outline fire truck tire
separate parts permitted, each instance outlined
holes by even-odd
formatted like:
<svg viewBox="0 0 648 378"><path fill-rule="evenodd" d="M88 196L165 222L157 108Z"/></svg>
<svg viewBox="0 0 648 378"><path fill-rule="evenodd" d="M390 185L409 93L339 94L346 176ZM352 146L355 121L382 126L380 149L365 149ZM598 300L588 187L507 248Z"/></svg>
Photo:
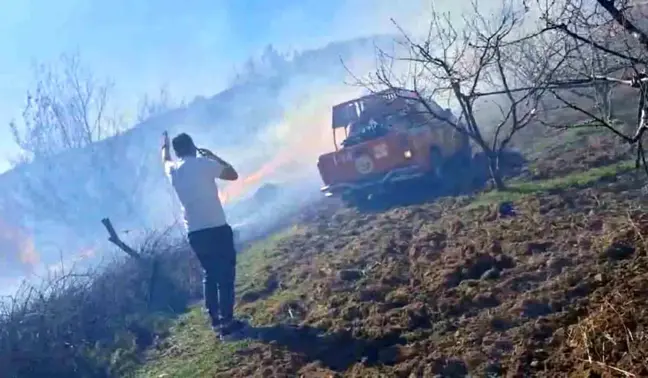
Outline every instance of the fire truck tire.
<svg viewBox="0 0 648 378"><path fill-rule="evenodd" d="M443 187L450 193L457 194L465 187L471 184L472 166L472 156L467 154L462 150L445 160L443 170L446 174L443 179Z"/></svg>
<svg viewBox="0 0 648 378"><path fill-rule="evenodd" d="M470 154L466 154L462 152L459 152L444 161L443 171L452 173L452 175L460 175L464 174L470 170L472 165L472 157Z"/></svg>
<svg viewBox="0 0 648 378"><path fill-rule="evenodd" d="M439 180L443 179L444 173L444 159L442 153L438 147L432 147L430 150L430 156L429 154L430 163L432 168L430 173L434 180Z"/></svg>
<svg viewBox="0 0 648 378"><path fill-rule="evenodd" d="M355 192L350 193L342 195L342 200L345 206L355 208L359 210L365 210L370 208L371 201L367 193Z"/></svg>

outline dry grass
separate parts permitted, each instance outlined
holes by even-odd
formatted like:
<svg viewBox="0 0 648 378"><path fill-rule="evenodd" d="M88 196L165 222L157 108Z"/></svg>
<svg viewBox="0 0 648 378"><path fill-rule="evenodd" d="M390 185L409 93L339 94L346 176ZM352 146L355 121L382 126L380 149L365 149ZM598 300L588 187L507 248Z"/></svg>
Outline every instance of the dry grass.
<svg viewBox="0 0 648 378"><path fill-rule="evenodd" d="M200 297L200 270L185 244L158 238L147 240L142 249L144 260L125 259L116 260L101 268L83 273L63 272L49 278L39 287L25 286L15 295L4 300L0 312L0 363L3 377L106 377L121 376L141 362L141 353L159 338L167 335L171 316L185 312L190 302Z"/></svg>
<svg viewBox="0 0 648 378"><path fill-rule="evenodd" d="M197 309L171 323L170 319L200 296L200 272L186 245L163 242L148 247L144 264L131 260L116 262L103 271L83 276L69 275L49 283L51 287L22 291L0 314L0 361L3 377L128 376L147 355L147 363L136 372L143 377L260 376L350 377L505 376L646 376L648 345L645 298L648 293L648 217L644 216L643 180L628 170L626 152L603 147L592 153L583 142L580 154L576 146L532 163L552 179L532 175L511 183L511 193L485 193L472 197L446 198L430 203L401 207L378 213L361 213L324 204L301 216L301 226L248 249L240 258L237 311L258 326L258 338L235 344L216 344L202 312ZM512 201L517 215L504 217L498 211L499 202Z"/></svg>
<svg viewBox="0 0 648 378"><path fill-rule="evenodd" d="M570 376L646 376L645 299L645 278L648 274L648 218L641 212L645 205L642 180L621 159L609 166L592 163L585 172L552 175L553 179L510 184L517 192L441 199L436 202L392 209L384 212L361 214L353 210L337 209L304 220L301 231L281 240L265 252L272 260L257 259L255 278L242 287L238 313L250 315L261 336L227 354L227 362L214 363L205 375L223 372L229 377L274 376L337 377L395 377L532 376L543 377ZM182 376L161 353L150 362L152 367L166 366L164 373L171 377ZM516 216L500 216L497 203L512 200ZM190 355L205 363L213 358L206 354ZM570 149L563 161L580 156ZM180 362L186 356L179 354L173 359ZM568 167L560 166L560 172L568 172Z"/></svg>

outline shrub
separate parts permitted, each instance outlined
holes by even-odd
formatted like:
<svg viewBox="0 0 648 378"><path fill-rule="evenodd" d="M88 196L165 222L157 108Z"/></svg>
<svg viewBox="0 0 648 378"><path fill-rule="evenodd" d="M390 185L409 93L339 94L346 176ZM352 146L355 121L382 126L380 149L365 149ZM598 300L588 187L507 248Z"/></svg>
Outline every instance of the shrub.
<svg viewBox="0 0 648 378"><path fill-rule="evenodd" d="M121 376L141 360L143 350L154 343L157 338L165 335L171 316L186 311L191 302L201 297L201 274L199 265L186 242L162 238L152 238L140 248L142 259L126 258L115 259L104 266L81 274L66 272L49 277L40 287L23 286L17 294L0 303L0 364L2 377L102 377Z"/></svg>

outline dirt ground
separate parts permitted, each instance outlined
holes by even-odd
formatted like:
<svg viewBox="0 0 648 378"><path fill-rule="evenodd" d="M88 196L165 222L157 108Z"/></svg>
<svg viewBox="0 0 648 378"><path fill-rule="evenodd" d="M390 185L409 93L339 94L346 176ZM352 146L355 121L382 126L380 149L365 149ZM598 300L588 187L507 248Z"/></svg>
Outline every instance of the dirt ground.
<svg viewBox="0 0 648 378"><path fill-rule="evenodd" d="M515 198L513 215L500 215L497 203L475 206L471 197L447 198L432 203L398 208L379 213L362 213L328 204L304 214L300 231L274 246L272 263L257 272L256 286L239 293L238 313L246 314L258 329L257 339L235 353L233 367L219 374L224 377L468 377L648 377L648 217L643 189L647 178L640 172L604 178L587 187L571 187ZM557 149L532 163L531 180L554 177L619 161L630 156L614 142L603 141L600 148L588 148L588 141L579 148Z"/></svg>

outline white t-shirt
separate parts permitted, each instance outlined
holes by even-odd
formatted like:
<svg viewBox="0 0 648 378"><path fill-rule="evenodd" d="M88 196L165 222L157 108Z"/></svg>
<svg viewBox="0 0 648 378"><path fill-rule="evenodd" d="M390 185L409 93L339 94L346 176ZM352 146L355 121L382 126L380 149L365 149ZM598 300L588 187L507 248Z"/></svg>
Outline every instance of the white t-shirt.
<svg viewBox="0 0 648 378"><path fill-rule="evenodd" d="M223 165L214 160L203 157L189 157L165 163L165 173L172 183L183 209L186 232L191 232L209 228L218 227L227 224L226 217L218 193L218 189L215 179L219 177L224 169Z"/></svg>

